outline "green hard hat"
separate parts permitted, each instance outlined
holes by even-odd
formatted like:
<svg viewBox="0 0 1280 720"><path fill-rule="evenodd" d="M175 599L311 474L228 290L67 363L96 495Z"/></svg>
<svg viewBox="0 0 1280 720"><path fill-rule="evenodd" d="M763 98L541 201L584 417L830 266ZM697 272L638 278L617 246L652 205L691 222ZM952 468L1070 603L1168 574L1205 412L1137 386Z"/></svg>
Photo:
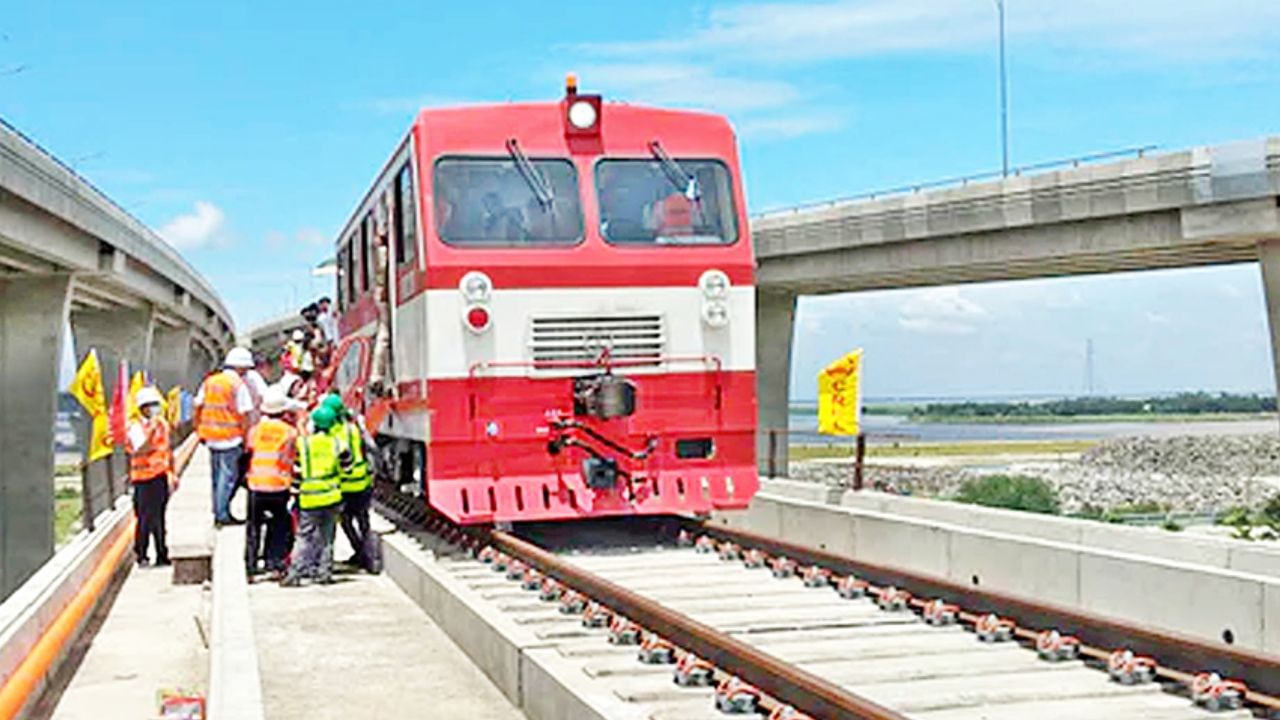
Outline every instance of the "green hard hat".
<svg viewBox="0 0 1280 720"><path fill-rule="evenodd" d="M320 406L333 412L335 418L340 418L345 415L346 409L339 395L335 393L329 393L323 399Z"/></svg>
<svg viewBox="0 0 1280 720"><path fill-rule="evenodd" d="M310 417L316 429L320 431L326 431L333 427L337 420L337 417L333 410L326 405L322 405L312 412Z"/></svg>

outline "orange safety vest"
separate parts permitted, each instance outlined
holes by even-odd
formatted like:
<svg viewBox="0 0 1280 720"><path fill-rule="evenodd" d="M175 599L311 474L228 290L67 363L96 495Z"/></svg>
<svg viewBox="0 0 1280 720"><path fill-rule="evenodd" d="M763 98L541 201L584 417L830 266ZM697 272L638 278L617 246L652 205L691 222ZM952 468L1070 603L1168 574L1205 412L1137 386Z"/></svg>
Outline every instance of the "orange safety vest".
<svg viewBox="0 0 1280 720"><path fill-rule="evenodd" d="M298 434L297 430L284 421L274 418L264 418L251 429L248 440L248 449L251 454L250 464L245 478L250 491L275 492L289 489L293 475L293 450Z"/></svg>
<svg viewBox="0 0 1280 720"><path fill-rule="evenodd" d="M141 424L147 436L147 447L142 451L130 454L130 480L134 483L149 481L158 477L166 477L172 467L172 452L170 442L170 429L166 420L160 416L149 420L134 421Z"/></svg>
<svg viewBox="0 0 1280 720"><path fill-rule="evenodd" d="M222 371L207 378L202 386L203 402L197 433L201 440L206 442L231 440L241 436L241 415L236 408L236 396L243 381L239 376L227 371Z"/></svg>

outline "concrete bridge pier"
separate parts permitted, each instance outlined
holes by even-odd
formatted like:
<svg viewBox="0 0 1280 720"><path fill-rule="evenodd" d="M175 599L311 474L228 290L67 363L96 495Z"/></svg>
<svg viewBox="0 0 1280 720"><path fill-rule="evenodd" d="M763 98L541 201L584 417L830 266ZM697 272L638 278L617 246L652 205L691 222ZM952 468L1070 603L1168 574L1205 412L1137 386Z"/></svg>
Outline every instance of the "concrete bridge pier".
<svg viewBox="0 0 1280 720"><path fill-rule="evenodd" d="M128 359L130 373L150 367L155 326L154 313L150 307L104 310L76 310L71 313L70 320L78 363L90 349L96 349L102 369L104 384L109 395L113 390L121 359Z"/></svg>
<svg viewBox="0 0 1280 720"><path fill-rule="evenodd" d="M1260 241L1258 245L1259 264L1262 277L1271 343L1274 376L1276 380L1277 389L1280 390L1280 238Z"/></svg>
<svg viewBox="0 0 1280 720"><path fill-rule="evenodd" d="M150 368L162 392L166 392L176 385L182 385L189 390L194 390L189 378L192 359L192 345L194 341L194 331L189 327L174 328L158 325L153 332Z"/></svg>
<svg viewBox="0 0 1280 720"><path fill-rule="evenodd" d="M50 433L55 421L63 334L69 311L73 279L69 274L0 278L0 488L0 598L7 597L51 557L54 549L53 522L53 484L55 457Z"/></svg>
<svg viewBox="0 0 1280 720"><path fill-rule="evenodd" d="M758 289L756 297L756 372L758 415L757 456L758 469L762 474L769 471L771 430L785 431L788 426L789 412L789 388L795 317L798 296L796 292L782 288ZM774 453L776 468L784 476L787 471L789 438L787 432L778 432Z"/></svg>

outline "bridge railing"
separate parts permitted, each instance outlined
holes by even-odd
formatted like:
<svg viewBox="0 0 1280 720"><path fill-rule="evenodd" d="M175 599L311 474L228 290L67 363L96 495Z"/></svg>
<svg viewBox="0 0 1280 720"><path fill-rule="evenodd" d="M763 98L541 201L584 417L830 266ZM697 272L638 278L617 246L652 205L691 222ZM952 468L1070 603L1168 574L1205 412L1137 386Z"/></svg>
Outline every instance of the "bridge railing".
<svg viewBox="0 0 1280 720"><path fill-rule="evenodd" d="M895 186L822 201L811 202L783 209L762 212L752 217L758 218L786 216L804 211L838 206L854 202L918 193L927 190L951 187L964 187L971 183L997 180L1007 177L1001 170L996 170L961 176L954 176L926 182ZM1076 168L1082 165L1130 157L1141 158L1159 147L1155 145L1146 145L1058 159L1018 166L1010 169L1008 176L1017 177L1027 173L1066 168Z"/></svg>

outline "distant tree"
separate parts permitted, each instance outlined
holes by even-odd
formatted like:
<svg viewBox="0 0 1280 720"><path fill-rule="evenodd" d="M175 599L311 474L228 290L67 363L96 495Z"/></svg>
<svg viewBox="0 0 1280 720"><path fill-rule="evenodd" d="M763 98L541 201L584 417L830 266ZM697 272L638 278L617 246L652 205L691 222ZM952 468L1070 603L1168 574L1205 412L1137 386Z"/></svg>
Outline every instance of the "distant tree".
<svg viewBox="0 0 1280 720"><path fill-rule="evenodd" d="M1044 479L1029 476L1007 475L990 475L977 478L971 478L964 481L954 499L961 502L993 507L1049 514L1057 514L1061 508L1056 489Z"/></svg>

